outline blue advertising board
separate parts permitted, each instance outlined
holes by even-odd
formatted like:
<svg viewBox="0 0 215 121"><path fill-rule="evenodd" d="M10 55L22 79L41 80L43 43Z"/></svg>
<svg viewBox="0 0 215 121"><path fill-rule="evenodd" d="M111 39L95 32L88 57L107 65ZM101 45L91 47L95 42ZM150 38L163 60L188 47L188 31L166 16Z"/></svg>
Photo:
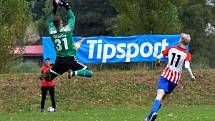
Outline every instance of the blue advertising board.
<svg viewBox="0 0 215 121"><path fill-rule="evenodd" d="M86 63L108 63L129 62L151 62L156 60L156 56L158 56L161 52L163 50L169 47L170 46L175 46L179 44L180 35L139 35L135 36L131 36L115 37L105 36L85 37L87 38L79 37L73 37L73 41L76 43L79 43L81 39L82 42L78 48L77 49L76 57L79 62ZM43 43L43 47L44 53L43 55L44 59L48 57L51 59L51 63L54 63L56 57L54 45L53 44L50 37L43 37L42 39Z"/></svg>

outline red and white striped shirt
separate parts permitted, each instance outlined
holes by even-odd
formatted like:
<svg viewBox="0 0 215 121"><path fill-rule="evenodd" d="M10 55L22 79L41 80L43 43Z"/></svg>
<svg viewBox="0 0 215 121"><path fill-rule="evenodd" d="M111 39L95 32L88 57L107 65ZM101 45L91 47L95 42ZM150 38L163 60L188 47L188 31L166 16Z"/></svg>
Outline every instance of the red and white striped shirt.
<svg viewBox="0 0 215 121"><path fill-rule="evenodd" d="M191 61L191 54L185 49L178 46L173 46L169 48L168 48L163 51L162 52L163 56L167 56L168 58L168 63L165 69L162 73L161 76L162 76L170 81L178 84L181 77L182 72L182 68L184 64L185 61Z"/></svg>

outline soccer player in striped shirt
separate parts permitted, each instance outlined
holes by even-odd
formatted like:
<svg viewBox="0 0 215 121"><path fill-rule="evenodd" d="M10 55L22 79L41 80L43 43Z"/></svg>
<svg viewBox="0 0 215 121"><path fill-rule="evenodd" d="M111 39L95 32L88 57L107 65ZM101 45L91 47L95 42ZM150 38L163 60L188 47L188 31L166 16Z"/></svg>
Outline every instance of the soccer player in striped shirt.
<svg viewBox="0 0 215 121"><path fill-rule="evenodd" d="M160 79L158 83L158 86L157 95L155 99L150 113L145 119L145 121L154 121L157 117L157 113L159 109L161 106L161 102L165 94L170 94L178 84L181 77L183 64L187 70L191 78L191 80L195 80L195 76L194 76L190 67L191 55L187 50L186 52L186 45L188 45L190 43L191 39L189 35L184 33L182 33L179 41L179 45L177 46L173 46L166 49L158 56L157 57L157 66L161 65L160 64L160 59L164 57L168 57L168 62L166 67L160 77Z"/></svg>

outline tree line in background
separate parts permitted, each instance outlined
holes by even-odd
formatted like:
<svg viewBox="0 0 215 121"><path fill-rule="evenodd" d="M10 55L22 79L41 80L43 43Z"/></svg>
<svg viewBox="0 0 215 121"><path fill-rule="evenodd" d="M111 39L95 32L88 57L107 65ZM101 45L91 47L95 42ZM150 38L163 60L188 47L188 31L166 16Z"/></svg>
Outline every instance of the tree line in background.
<svg viewBox="0 0 215 121"><path fill-rule="evenodd" d="M115 17L116 13L115 9L111 6L108 0L69 0L72 9L75 14L76 18L76 23L74 33L77 36L83 36L108 35L110 34L110 30L108 29L107 22L109 22L109 19ZM54 0L36 0L38 1L33 0L29 0L33 14L33 19L35 22L39 31L40 31L41 35L45 35L49 34L48 33L47 27L48 28L47 22L49 18L50 13L52 10L52 1ZM58 10L57 14L62 16L65 21L66 19L66 12L63 8L59 7Z"/></svg>
<svg viewBox="0 0 215 121"><path fill-rule="evenodd" d="M4 73L6 72L11 61L14 59L13 54L13 49L22 39L25 33L27 27L31 20L31 12L29 12L28 5L27 5L25 0L0 0L0 29L1 27L0 32L0 73Z"/></svg>
<svg viewBox="0 0 215 121"><path fill-rule="evenodd" d="M198 66L205 67L209 66L214 68L215 64L214 60L215 58L215 47L214 49L215 43L214 35L215 31L213 29L205 32L208 23L215 23L215 9L213 5L207 4L207 2L215 3L214 1L198 0L179 0L181 1L175 0L126 0L128 1L120 0L110 0L112 4L116 9L119 14L117 15L116 20L113 24L113 31L114 35L124 35L147 34L178 34L182 32L191 34L192 40L190 48L193 55L193 60Z"/></svg>
<svg viewBox="0 0 215 121"><path fill-rule="evenodd" d="M215 43L214 39L215 35L214 36L215 31L213 25L215 22L215 14L214 0L141 0L77 0L70 0L70 5L76 16L76 23L74 33L75 36L90 36L109 35L113 36L126 35L149 34L179 34L183 32L191 34L192 42L190 47L193 55L193 61L201 67L215 67L215 62L213 62L215 49L214 47ZM1 62L0 71L5 70L4 66L8 64L7 58L12 55L10 50L22 40L27 26L32 23L41 36L48 35L47 28L47 24L50 13L52 9L52 0L8 0L6 1L0 0L1 6L6 6L0 8L0 17L1 28L0 32L1 42L1 46L5 47L0 49L1 57ZM65 10L62 7L57 14L62 16L66 21Z"/></svg>

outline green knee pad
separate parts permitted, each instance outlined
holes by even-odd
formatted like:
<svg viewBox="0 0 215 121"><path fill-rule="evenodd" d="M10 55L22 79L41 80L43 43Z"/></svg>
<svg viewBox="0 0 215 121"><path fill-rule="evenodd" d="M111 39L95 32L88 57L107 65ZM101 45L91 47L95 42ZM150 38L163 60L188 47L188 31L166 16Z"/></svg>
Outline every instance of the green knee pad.
<svg viewBox="0 0 215 121"><path fill-rule="evenodd" d="M93 73L92 70L86 69L81 69L83 70L78 70L77 72L77 76L90 77L92 77Z"/></svg>

